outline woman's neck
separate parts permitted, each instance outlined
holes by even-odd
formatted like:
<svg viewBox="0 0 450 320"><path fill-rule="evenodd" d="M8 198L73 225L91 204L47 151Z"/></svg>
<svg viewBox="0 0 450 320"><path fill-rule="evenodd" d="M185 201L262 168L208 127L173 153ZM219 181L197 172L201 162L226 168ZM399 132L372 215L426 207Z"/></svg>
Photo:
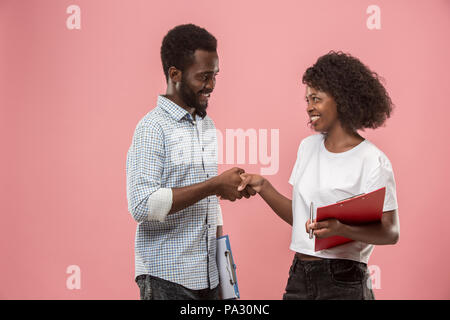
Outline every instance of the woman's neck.
<svg viewBox="0 0 450 320"><path fill-rule="evenodd" d="M365 139L359 135L357 131L350 132L339 125L334 127L329 132L325 133L325 139L324 143L328 151L338 153L347 151L351 149L363 141Z"/></svg>

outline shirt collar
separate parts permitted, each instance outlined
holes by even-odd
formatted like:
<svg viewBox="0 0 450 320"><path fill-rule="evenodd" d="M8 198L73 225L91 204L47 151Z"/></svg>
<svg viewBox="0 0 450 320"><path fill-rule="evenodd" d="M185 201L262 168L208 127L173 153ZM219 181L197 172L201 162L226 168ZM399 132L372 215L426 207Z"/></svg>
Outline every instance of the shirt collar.
<svg viewBox="0 0 450 320"><path fill-rule="evenodd" d="M158 97L157 106L163 109L164 110L177 121L179 121L185 117L189 120L193 120L189 112L175 103L169 99L159 95Z"/></svg>

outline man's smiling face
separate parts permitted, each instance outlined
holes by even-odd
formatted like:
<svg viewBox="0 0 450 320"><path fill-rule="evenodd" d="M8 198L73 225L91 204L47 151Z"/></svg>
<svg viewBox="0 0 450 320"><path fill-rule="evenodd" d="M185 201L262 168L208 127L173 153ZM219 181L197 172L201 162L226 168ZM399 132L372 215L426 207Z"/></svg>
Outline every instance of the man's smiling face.
<svg viewBox="0 0 450 320"><path fill-rule="evenodd" d="M203 117L205 116L209 98L214 89L216 81L216 77L219 71L219 61L217 52L210 52L202 50L196 50L194 54L194 62L182 72L182 79L177 85L177 90L180 97L187 106L195 109L197 114Z"/></svg>

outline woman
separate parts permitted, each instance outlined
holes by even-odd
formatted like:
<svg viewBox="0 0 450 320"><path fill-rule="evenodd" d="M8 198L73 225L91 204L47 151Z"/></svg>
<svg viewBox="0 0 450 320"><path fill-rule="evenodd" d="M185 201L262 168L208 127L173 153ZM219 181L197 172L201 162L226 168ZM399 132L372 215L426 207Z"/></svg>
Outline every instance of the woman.
<svg viewBox="0 0 450 320"><path fill-rule="evenodd" d="M391 164L387 156L373 144L361 136L357 131L381 126L390 115L393 107L390 97L381 83L377 74L371 71L357 59L348 54L333 51L319 58L317 62L304 73L302 81L306 86L307 113L310 119L309 124L318 134L307 137L300 143L295 164L289 181L293 186L293 196L291 200L280 194L265 177L253 174L241 174L242 182L237 190L241 190L249 184L267 202L277 215L292 226L292 241L290 247L295 253L283 299L374 299L367 264L374 245L395 244L399 238L399 226L395 182ZM331 204L352 196L373 191L386 186L386 192L381 222L360 226L346 225L335 219L331 219L319 222L309 220L309 207L312 201L315 208ZM316 237L323 238L337 235L352 239L352 242L324 250L314 252L314 240L309 239L310 228Z"/></svg>

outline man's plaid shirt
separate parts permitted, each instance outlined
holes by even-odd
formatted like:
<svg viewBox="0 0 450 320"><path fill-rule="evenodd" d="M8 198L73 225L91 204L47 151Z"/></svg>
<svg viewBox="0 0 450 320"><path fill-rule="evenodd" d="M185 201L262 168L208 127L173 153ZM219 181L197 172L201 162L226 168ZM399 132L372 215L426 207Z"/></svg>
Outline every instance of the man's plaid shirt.
<svg viewBox="0 0 450 320"><path fill-rule="evenodd" d="M134 219L138 222L135 241L135 277L142 274L149 274L184 286L196 290L216 287L219 281L216 260L216 237L217 217L220 210L217 197L212 195L187 208L167 216L164 222L149 219L147 200L151 194L161 188L178 188L202 182L217 175L217 143L216 130L213 122L208 115L203 119L197 115L194 121L188 112L167 98L159 96L156 108L149 112L137 125L127 156L127 188L128 208Z"/></svg>

